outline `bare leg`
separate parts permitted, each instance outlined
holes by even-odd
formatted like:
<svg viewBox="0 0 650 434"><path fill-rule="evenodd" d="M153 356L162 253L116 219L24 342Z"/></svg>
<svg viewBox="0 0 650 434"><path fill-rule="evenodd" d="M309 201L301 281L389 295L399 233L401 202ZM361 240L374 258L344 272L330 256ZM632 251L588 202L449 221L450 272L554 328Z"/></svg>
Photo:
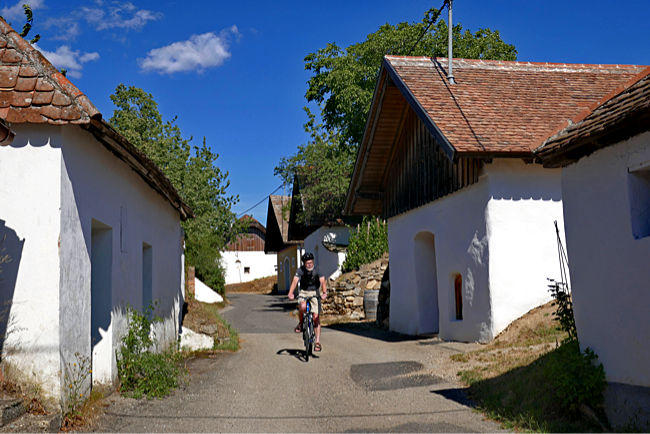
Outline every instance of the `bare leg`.
<svg viewBox="0 0 650 434"><path fill-rule="evenodd" d="M301 301L299 304L299 326L303 327L302 326L303 318L304 317L304 313L306 310L306 303L305 301Z"/></svg>
<svg viewBox="0 0 650 434"><path fill-rule="evenodd" d="M314 318L315 338L315 343L320 343L320 338L321 330L320 319L318 314L314 314Z"/></svg>

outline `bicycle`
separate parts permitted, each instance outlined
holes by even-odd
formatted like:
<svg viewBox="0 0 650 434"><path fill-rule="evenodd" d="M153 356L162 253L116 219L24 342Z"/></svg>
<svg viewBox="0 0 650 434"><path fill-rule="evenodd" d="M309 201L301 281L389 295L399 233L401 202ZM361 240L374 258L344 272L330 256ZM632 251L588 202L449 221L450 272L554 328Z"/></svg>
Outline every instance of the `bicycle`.
<svg viewBox="0 0 650 434"><path fill-rule="evenodd" d="M313 356L313 346L315 338L313 315L311 308L311 299L317 297L310 297L306 299L306 308L305 313L303 316L302 330L303 332L303 339L305 347L305 360L308 361L311 354Z"/></svg>

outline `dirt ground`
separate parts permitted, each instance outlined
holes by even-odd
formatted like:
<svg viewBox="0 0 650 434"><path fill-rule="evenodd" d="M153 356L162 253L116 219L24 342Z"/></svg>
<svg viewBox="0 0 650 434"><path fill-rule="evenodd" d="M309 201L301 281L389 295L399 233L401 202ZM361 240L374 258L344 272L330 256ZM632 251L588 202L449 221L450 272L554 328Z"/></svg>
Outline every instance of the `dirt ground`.
<svg viewBox="0 0 650 434"><path fill-rule="evenodd" d="M273 292L277 284L277 275L267 277L254 280L253 281L236 284L230 284L225 286L226 291L226 295L229 293L264 293L269 294Z"/></svg>
<svg viewBox="0 0 650 434"><path fill-rule="evenodd" d="M212 305L199 302L192 298L188 298L187 303L187 312L183 319L183 326L188 328L194 331L208 335L212 337L216 336L220 339L224 339L228 337L230 333L226 326L216 319L215 313L223 304Z"/></svg>
<svg viewBox="0 0 650 434"><path fill-rule="evenodd" d="M555 308L552 301L533 309L512 323L498 335L495 339L488 343L479 345L476 350L452 356L449 365L445 368L457 373L464 371L473 371L482 378L491 378L502 374L511 369L528 364L557 347L566 336L564 332L557 330L558 324L553 315Z"/></svg>

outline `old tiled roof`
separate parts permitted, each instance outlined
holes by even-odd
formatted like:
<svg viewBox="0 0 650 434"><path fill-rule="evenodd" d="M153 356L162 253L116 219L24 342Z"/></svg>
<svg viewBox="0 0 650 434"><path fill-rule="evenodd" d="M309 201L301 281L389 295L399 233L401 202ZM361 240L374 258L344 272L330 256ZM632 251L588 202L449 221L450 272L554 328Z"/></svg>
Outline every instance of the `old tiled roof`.
<svg viewBox="0 0 650 434"><path fill-rule="evenodd" d="M435 58L386 56L384 66L403 93L409 93L458 154L469 153L513 154L529 153L539 146L546 138L578 113L594 104L613 89L629 80L644 68L634 65L593 65L454 59L453 67L456 85L449 85L446 77L447 59Z"/></svg>
<svg viewBox="0 0 650 434"><path fill-rule="evenodd" d="M283 210L283 208L289 207L291 203L291 196L275 195L270 195L269 198L275 217L275 218L278 223L278 227L282 236L282 240L285 244L289 243L288 236L288 232L289 220L288 218L289 214L288 210Z"/></svg>
<svg viewBox="0 0 650 434"><path fill-rule="evenodd" d="M102 115L84 94L56 69L42 54L26 41L0 17L0 117L12 124L52 124L57 125L76 124L89 131L106 147L115 155L126 163L177 210L183 220L194 215L191 209L183 202L170 182L156 165L102 119Z"/></svg>
<svg viewBox="0 0 650 434"><path fill-rule="evenodd" d="M101 116L97 109L84 94L60 73L43 55L15 32L4 20L0 17L0 115L11 123L50 123L54 124L75 123L88 123L93 116Z"/></svg>
<svg viewBox="0 0 650 434"><path fill-rule="evenodd" d="M592 107L573 118L571 124L546 140L542 146L537 150L537 154L543 161L545 166L556 166L568 164L604 146L627 138L645 131L650 131L650 66L623 85L615 89Z"/></svg>

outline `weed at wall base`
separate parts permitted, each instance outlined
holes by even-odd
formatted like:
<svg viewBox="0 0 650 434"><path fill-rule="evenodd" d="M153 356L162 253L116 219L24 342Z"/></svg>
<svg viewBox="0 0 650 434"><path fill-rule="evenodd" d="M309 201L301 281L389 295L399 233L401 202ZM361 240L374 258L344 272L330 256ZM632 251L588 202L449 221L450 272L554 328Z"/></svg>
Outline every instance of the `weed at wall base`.
<svg viewBox="0 0 650 434"><path fill-rule="evenodd" d="M152 323L148 316L128 307L127 312L129 326L126 334L122 339L122 343L117 352L118 377L120 382L120 391L129 396L136 398L146 397L150 399L155 397L159 398L166 396L179 385L184 370L181 366L182 358L173 344L165 352L155 353L150 350L155 347L155 335L152 331Z"/></svg>

